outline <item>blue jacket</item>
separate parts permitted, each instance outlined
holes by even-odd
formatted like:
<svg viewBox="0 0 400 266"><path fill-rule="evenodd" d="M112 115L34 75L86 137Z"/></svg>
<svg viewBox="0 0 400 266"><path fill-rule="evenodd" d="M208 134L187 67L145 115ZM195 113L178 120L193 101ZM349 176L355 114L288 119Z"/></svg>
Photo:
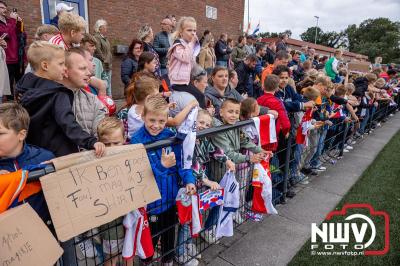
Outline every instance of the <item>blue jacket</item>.
<svg viewBox="0 0 400 266"><path fill-rule="evenodd" d="M183 169L181 156L182 152L182 144L177 144L166 148L167 151L174 151L176 158L176 166L169 168L162 167L161 160L162 149L146 151L150 162L152 169L154 175L161 195L161 199L147 205L147 212L152 215L164 212L175 205L175 200L180 184L185 185L189 183L195 184L195 178L191 169ZM131 137L131 144L135 144L139 143L146 144L173 137L176 135L169 129L164 129L161 133L156 136L152 136L146 129L144 125Z"/></svg>
<svg viewBox="0 0 400 266"><path fill-rule="evenodd" d="M51 160L55 157L53 153L47 150L34 146L25 143L22 153L15 158L10 158L0 159L0 170L6 170L10 172L14 172L29 165L39 164L45 161ZM39 215L42 219L42 220L46 222L50 220L50 216L47 205L44 198L43 192L39 192L27 198L25 201L29 203L32 207ZM18 203L22 204L23 202Z"/></svg>
<svg viewBox="0 0 400 266"><path fill-rule="evenodd" d="M287 85L284 90L279 89L275 94L275 96L283 101L286 111L290 113L291 112L297 112L301 111L305 108L304 107L303 103L305 102L304 98L299 94L289 85Z"/></svg>
<svg viewBox="0 0 400 266"><path fill-rule="evenodd" d="M137 72L138 67L138 63L134 58L130 57L127 56L122 62L121 65L121 79L125 86L125 88L130 84L133 74Z"/></svg>

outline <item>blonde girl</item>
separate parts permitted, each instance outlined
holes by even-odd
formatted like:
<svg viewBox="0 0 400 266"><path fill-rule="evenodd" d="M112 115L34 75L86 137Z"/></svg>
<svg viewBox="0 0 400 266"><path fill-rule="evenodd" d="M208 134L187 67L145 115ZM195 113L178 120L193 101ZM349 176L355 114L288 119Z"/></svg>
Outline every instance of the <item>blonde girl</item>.
<svg viewBox="0 0 400 266"><path fill-rule="evenodd" d="M181 91L185 91L188 86L190 82L190 75L192 67L195 63L195 58L199 53L200 49L200 45L196 33L196 29L197 25L195 19L192 17L183 17L177 22L176 30L173 34L173 38L175 39L173 46L169 50L167 55L169 66L168 74L173 91L174 90Z"/></svg>

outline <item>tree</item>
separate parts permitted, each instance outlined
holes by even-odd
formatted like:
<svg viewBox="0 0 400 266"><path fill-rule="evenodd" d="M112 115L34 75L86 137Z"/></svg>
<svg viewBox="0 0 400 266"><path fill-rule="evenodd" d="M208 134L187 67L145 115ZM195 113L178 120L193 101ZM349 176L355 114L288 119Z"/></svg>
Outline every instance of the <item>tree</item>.
<svg viewBox="0 0 400 266"><path fill-rule="evenodd" d="M267 38L275 38L284 33L288 35L289 37L290 38L292 34L291 30L286 30L284 31L279 33L275 32L263 32L258 34L258 37Z"/></svg>
<svg viewBox="0 0 400 266"><path fill-rule="evenodd" d="M300 35L301 39L304 41L314 43L315 39L316 31L318 32L317 37L316 44L318 44L334 48L342 47L346 47L347 45L346 33L344 31L338 32L332 31L328 32L324 32L320 27L310 27L304 32Z"/></svg>
<svg viewBox="0 0 400 266"><path fill-rule="evenodd" d="M400 63L400 22L393 22L386 18L378 18L376 19L368 19L364 21L357 27L357 25L349 25L345 31L348 41L348 47L350 51L367 55L372 63L375 57L380 56L383 58L383 62L393 62Z"/></svg>

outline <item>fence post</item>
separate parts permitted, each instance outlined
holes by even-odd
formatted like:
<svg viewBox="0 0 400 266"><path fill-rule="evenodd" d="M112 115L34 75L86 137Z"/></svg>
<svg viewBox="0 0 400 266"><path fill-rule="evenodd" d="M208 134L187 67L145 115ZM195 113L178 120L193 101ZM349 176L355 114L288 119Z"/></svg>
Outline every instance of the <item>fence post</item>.
<svg viewBox="0 0 400 266"><path fill-rule="evenodd" d="M289 137L287 142L286 153L284 171L284 176L282 201L285 202L286 200L287 187L288 183L290 168L290 163L291 147L293 138L293 134L289 134Z"/></svg>

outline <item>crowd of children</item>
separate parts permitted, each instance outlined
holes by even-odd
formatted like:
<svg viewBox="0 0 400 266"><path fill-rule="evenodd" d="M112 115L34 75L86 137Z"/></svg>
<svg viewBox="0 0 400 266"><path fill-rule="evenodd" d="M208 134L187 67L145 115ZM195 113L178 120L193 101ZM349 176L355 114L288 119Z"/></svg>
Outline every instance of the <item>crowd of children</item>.
<svg viewBox="0 0 400 266"><path fill-rule="evenodd" d="M53 158L85 150L93 150L98 157L105 156L105 147L137 143L148 144L174 137L190 115L196 114L193 132L222 127L231 128L206 138L196 139L192 149L179 143L146 152L162 198L146 206L153 245L158 253L141 259L141 263L148 264L158 257L163 265L173 265L173 261L187 265L198 265L198 253L195 243L191 241L189 224L181 224L176 232L177 219L176 200L180 188L184 188L184 194L190 196L207 189L214 191L221 190L220 182L226 172L241 172L235 176L241 188L245 188L251 181L251 166L270 159L276 173L284 173L284 163L290 163L287 188L280 184L277 189L287 197L295 197L293 189L297 182L308 183L308 176L327 170L321 162L334 162L352 149L356 141L379 126L398 108L395 98L399 89L399 75L393 68L384 72L379 68L365 75L351 74L339 67L343 54L339 49L327 62L324 69L316 70L312 59L300 53L305 59L295 67L297 75L306 64L304 73L294 79L294 69L288 66L290 53L279 51L274 64L261 63L265 71L258 73L262 81L263 94L256 99L242 95L235 90L238 81L236 72L221 66L215 67L207 84L207 73L195 64L200 48L196 34L196 21L191 17L181 17L174 34L175 41L168 53L168 75L161 79L154 75L154 58L144 52L139 58L139 72L133 76L126 90L126 104L114 117L106 103L99 98L104 94L106 84L96 75L99 66L93 59L95 39L84 33L85 21L70 12L60 17L58 24L60 31L48 41L34 41L27 52L30 69L17 84L17 103L4 103L0 105L0 169L2 174L15 171L29 165L47 162ZM106 266L119 264L124 234L121 218L99 228L101 246ZM51 229L51 222L45 199L38 183L29 183L20 197L16 198L9 208L28 201ZM234 127L238 122L255 118L268 113L275 122L276 141L263 146L257 132L251 127ZM210 208L200 235L208 244L218 241L215 232L221 211L219 205ZM241 206L233 220L239 224L246 218L260 220L262 216L249 212L245 205L249 203L247 189L242 189L239 194ZM97 257L99 252L87 239L79 246L86 257ZM191 152L191 169L183 163ZM131 257L126 263L134 263ZM287 157L288 149L292 155Z"/></svg>

